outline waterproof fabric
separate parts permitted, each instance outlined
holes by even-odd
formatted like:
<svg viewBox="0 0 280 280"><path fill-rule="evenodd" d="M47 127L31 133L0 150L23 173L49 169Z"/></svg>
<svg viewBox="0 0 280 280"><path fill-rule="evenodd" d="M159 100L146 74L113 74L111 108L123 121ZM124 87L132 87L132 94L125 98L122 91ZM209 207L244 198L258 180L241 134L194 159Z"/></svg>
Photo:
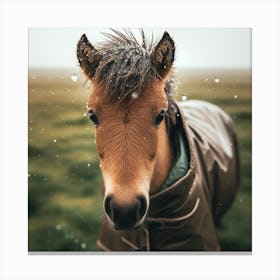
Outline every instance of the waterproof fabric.
<svg viewBox="0 0 280 280"><path fill-rule="evenodd" d="M239 167L237 143L231 118L217 106L203 101L188 101L178 104L179 115L178 128L185 136L188 144L190 161L187 173L173 184L150 197L150 204L148 213L143 223L138 229L129 231L115 231L105 217L97 244L102 250L109 251L216 251L220 249L215 229L215 225L231 205L236 194L239 178Z"/></svg>

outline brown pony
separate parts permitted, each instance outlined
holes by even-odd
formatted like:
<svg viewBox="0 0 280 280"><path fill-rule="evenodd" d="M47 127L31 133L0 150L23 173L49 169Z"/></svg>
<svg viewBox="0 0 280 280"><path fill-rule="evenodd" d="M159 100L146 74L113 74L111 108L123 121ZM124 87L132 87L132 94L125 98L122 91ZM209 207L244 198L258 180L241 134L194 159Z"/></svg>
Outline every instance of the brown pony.
<svg viewBox="0 0 280 280"><path fill-rule="evenodd" d="M174 42L166 31L157 44L147 41L142 31L142 43L138 42L131 32L121 33L113 30L113 34L105 34L108 40L94 46L90 43L84 34L77 45L77 56L81 67L88 79L92 81L93 89L88 101L88 115L96 127L96 143L99 156L104 183L104 209L113 235L122 232L134 232L148 221L147 214L149 210L150 198L157 195L161 187L168 177L176 159L176 144L173 140L178 124L180 113L172 97L174 82L172 72L172 67L175 49ZM129 238L122 236L121 239L133 249L139 249ZM108 246L100 243L100 248L111 250L126 250L121 247ZM223 212L229 207L225 202ZM231 191L230 203L234 192ZM221 212L215 216L222 216Z"/></svg>

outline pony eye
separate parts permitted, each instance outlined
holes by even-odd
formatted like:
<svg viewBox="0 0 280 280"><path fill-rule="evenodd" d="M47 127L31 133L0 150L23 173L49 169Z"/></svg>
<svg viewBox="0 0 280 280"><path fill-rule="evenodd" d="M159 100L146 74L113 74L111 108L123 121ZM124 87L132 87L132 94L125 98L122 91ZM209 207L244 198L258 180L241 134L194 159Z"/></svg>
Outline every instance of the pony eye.
<svg viewBox="0 0 280 280"><path fill-rule="evenodd" d="M89 117L96 127L98 127L99 122L97 117L93 110L90 110L88 111Z"/></svg>
<svg viewBox="0 0 280 280"><path fill-rule="evenodd" d="M165 110L162 110L158 115L156 118L156 119L154 124L157 128L163 120L165 116L166 112Z"/></svg>

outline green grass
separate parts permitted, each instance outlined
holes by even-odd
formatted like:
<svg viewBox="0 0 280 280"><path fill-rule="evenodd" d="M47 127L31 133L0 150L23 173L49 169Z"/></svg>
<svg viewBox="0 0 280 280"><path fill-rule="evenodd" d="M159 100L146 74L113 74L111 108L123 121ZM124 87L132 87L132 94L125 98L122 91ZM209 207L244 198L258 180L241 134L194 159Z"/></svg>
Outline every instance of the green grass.
<svg viewBox="0 0 280 280"><path fill-rule="evenodd" d="M97 251L96 241L103 216L101 186L101 177L95 144L93 127L89 120L83 116L88 95L81 82L74 83L66 72L61 72L59 76L53 76L49 79L41 77L29 80L28 137L28 148L29 158L28 177L29 181L28 192L28 214L29 218L28 231L28 243L29 251ZM203 99L217 104L230 114L235 121L239 144L241 164L241 182L238 195L230 211L225 215L221 227L217 229L222 249L228 251L251 251L251 245L251 120L251 89L250 78L242 79L244 74L235 73L234 79L229 75L224 76L221 71L221 81L217 84L213 82L213 77L208 73L209 80L205 81L205 76L190 77L184 73L180 73L179 86L177 99L180 100L182 94L187 94L189 99ZM236 83L236 77L240 78L240 82Z"/></svg>

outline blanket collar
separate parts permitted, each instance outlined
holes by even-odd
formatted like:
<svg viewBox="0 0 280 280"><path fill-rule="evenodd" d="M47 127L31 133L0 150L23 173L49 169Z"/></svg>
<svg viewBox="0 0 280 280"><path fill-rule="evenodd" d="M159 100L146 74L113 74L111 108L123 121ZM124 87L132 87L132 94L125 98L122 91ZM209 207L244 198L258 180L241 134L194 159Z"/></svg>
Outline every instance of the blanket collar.
<svg viewBox="0 0 280 280"><path fill-rule="evenodd" d="M177 153L176 159L173 166L170 171L168 177L162 185L159 190L159 192L167 188L172 185L186 174L188 169L189 169L189 153L187 141L186 137L184 137L182 132L180 131L182 130L178 130L178 132L176 136L178 139L178 144L176 148L176 155Z"/></svg>

